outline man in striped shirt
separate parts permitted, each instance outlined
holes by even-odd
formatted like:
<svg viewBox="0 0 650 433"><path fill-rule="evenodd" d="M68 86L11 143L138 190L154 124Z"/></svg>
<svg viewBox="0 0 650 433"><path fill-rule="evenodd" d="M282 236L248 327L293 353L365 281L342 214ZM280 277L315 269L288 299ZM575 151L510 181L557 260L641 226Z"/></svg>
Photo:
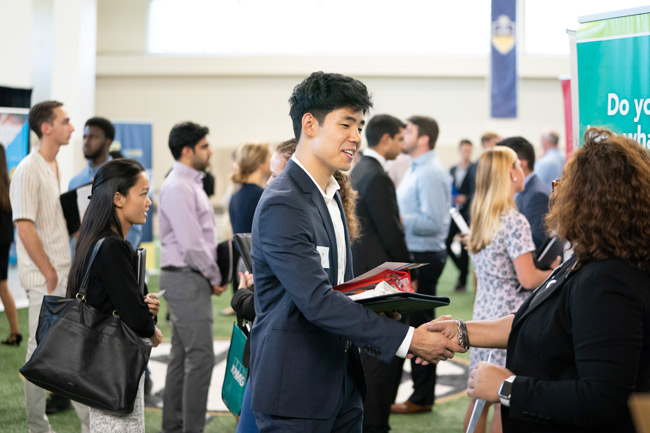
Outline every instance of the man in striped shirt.
<svg viewBox="0 0 650 433"><path fill-rule="evenodd" d="M41 306L44 295L65 296L66 284L71 261L68 233L60 201L60 175L56 157L61 146L68 144L74 128L62 103L55 101L45 101L34 105L30 110L28 119L30 127L39 138L38 146L20 162L14 173L10 188L10 199L18 234L17 245L18 267L21 284L26 291L29 302L29 340L26 360L29 360L36 347L35 338ZM25 392L28 429L30 433L50 432L51 430L45 411L46 399L44 390L25 380ZM73 402L82 424L82 432L89 431L88 407Z"/></svg>

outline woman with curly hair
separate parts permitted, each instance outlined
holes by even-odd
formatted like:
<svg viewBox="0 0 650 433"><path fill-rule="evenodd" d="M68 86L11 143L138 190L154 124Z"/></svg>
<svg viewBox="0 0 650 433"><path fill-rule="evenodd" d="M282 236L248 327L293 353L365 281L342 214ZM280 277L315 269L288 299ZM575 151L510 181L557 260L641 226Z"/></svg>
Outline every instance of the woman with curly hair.
<svg viewBox="0 0 650 433"><path fill-rule="evenodd" d="M547 226L571 243L575 255L555 270L516 314L490 321L432 323L430 329L442 331L466 345L508 349L506 368L481 362L470 374L468 395L502 405L503 432L635 432L627 404L631 392L650 392L650 156L639 144L632 140L603 129L589 128L584 135L584 144L567 164L553 196L553 204L546 218Z"/></svg>

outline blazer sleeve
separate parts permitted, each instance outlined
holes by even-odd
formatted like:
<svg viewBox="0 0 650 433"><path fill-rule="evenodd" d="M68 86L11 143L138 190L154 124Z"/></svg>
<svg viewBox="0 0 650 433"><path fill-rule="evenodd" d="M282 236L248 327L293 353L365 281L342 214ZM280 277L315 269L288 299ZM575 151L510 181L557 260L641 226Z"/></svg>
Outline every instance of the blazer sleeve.
<svg viewBox="0 0 650 433"><path fill-rule="evenodd" d="M231 306L235 312L241 316L246 320L251 322L255 319L254 298L254 292L249 289L241 289L236 290L232 297L231 302Z"/></svg>
<svg viewBox="0 0 650 433"><path fill-rule="evenodd" d="M261 242L260 252L273 274L306 320L330 333L346 338L378 359L388 362L392 359L407 333L408 326L400 322L381 317L363 306L352 301L343 294L332 289L328 276L321 263L321 257L316 248L317 245L325 246L315 238L313 227L314 221L309 217L307 208L302 204L303 200L293 200L289 197L276 197L267 201L258 209L259 232L256 236Z"/></svg>
<svg viewBox="0 0 650 433"><path fill-rule="evenodd" d="M527 197L523 204L521 212L525 215L529 222L531 227L531 232L536 248L541 247L546 237L546 231L544 219L548 211L548 197L543 191L532 191L530 197Z"/></svg>
<svg viewBox="0 0 650 433"><path fill-rule="evenodd" d="M517 376L513 385L509 417L530 420L532 415L539 420L570 426L597 427L605 423L610 424L627 416L627 400L631 391L635 389L636 381L639 371L644 339L644 318L647 313L647 305L636 295L634 286L626 276L626 268L616 269L610 266L602 270L583 270L572 291L567 298L567 304L559 308L565 308L573 338L573 349L577 379L563 380L543 380L538 378Z"/></svg>

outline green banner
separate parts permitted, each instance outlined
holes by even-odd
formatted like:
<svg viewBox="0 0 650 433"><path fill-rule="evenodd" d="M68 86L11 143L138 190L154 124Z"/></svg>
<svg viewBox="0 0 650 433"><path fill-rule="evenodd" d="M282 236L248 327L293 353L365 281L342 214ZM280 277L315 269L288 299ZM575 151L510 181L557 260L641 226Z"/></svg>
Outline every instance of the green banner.
<svg viewBox="0 0 650 433"><path fill-rule="evenodd" d="M642 144L645 148L650 149L650 13L634 15L582 23L577 34L577 47L580 138L589 126L602 126L627 136Z"/></svg>

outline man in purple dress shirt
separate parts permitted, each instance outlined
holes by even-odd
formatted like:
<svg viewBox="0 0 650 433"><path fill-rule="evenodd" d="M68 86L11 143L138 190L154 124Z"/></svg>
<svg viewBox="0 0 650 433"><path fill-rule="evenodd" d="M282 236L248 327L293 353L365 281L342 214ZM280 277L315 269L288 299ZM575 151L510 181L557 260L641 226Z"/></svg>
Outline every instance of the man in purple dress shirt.
<svg viewBox="0 0 650 433"><path fill-rule="evenodd" d="M220 295L225 289L216 259L217 240L213 208L203 188L201 172L207 168L212 151L207 139L208 128L188 121L173 126L169 138L169 146L175 160L172 170L161 186L158 209L161 244L161 263L160 288L167 290L166 299L171 310L172 344L165 385L162 429L164 433L181 432L202 432L205 424L208 391L214 363L212 326L213 316L210 294Z"/></svg>

